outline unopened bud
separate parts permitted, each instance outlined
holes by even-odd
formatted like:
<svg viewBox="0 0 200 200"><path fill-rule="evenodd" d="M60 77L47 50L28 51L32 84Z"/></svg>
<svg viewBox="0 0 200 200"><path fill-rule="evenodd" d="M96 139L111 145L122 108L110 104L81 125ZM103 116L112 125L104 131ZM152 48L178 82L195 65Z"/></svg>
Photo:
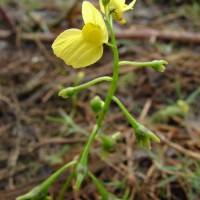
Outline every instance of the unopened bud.
<svg viewBox="0 0 200 200"><path fill-rule="evenodd" d="M74 87L67 87L69 88L62 89L58 94L58 96L60 96L64 98L72 97L75 92L74 89Z"/></svg>
<svg viewBox="0 0 200 200"><path fill-rule="evenodd" d="M165 70L165 66L163 66L169 63L163 60L156 60L152 62L152 68L157 71L162 72L166 71Z"/></svg>
<svg viewBox="0 0 200 200"><path fill-rule="evenodd" d="M156 142L160 142L160 140L153 132L142 125L140 124L136 130L135 128L135 134L137 141L139 145L145 147L150 148L150 140L152 140Z"/></svg>
<svg viewBox="0 0 200 200"><path fill-rule="evenodd" d="M83 79L85 77L85 73L83 72L79 72L77 75L77 77L79 81Z"/></svg>
<svg viewBox="0 0 200 200"><path fill-rule="evenodd" d="M102 144L103 151L109 152L109 151L113 150L113 149L115 145L115 140L114 140L110 137L108 137L102 134L99 135L99 136L102 141L103 145Z"/></svg>
<svg viewBox="0 0 200 200"><path fill-rule="evenodd" d="M117 141L119 138L121 134L121 132L119 131L115 133L110 137L115 141Z"/></svg>
<svg viewBox="0 0 200 200"><path fill-rule="evenodd" d="M183 112L185 114L187 114L189 110L189 106L186 102L182 100L178 100L177 103L177 104Z"/></svg>
<svg viewBox="0 0 200 200"><path fill-rule="evenodd" d="M119 138L121 134L121 132L117 132L115 133L111 136L106 136L102 134L99 135L100 140L101 138L102 144L103 158L105 158L111 150L112 151L115 147L116 143Z"/></svg>
<svg viewBox="0 0 200 200"><path fill-rule="evenodd" d="M90 105L93 111L96 115L99 114L99 113L102 109L104 105L104 101L98 96L96 96L91 100Z"/></svg>

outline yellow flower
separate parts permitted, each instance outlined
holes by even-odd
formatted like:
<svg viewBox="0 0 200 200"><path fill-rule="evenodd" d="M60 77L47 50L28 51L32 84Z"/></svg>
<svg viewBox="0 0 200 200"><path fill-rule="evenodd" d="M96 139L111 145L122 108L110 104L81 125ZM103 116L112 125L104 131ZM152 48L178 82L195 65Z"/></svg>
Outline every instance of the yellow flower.
<svg viewBox="0 0 200 200"><path fill-rule="evenodd" d="M105 23L101 14L90 2L84 1L82 5L82 14L85 25L83 26L82 30L76 29L70 29L63 32L57 37L52 45L53 50L55 55L63 59L66 64L70 65L74 68L80 68L88 66L94 63L99 60L102 56L103 52L103 43L108 43L108 34L107 29Z"/></svg>
<svg viewBox="0 0 200 200"><path fill-rule="evenodd" d="M112 14L113 18L118 20L122 23L126 23L126 20L122 18L122 13L128 10L132 9L136 1L137 0L133 0L129 5L125 4L125 0L110 0L106 9L107 14ZM104 8L103 3L102 5L102 0L100 0L100 4L101 10L104 14L106 14Z"/></svg>

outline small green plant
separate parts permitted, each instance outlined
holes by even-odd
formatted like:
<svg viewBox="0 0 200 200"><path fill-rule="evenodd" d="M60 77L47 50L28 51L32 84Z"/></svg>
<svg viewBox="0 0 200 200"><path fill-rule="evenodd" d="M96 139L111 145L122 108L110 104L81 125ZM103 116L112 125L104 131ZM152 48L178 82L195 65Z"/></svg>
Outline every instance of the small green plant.
<svg viewBox="0 0 200 200"><path fill-rule="evenodd" d="M172 188L175 184L173 183L181 183L181 185L184 189L185 196L189 199L194 200L199 199L200 193L199 189L200 185L200 165L199 161L186 158L179 155L179 159L180 163L178 164L172 165L168 165L164 163L162 158L152 152L148 151L149 155L152 159L162 178L161 177L159 181L155 186L155 187L160 189L160 194L163 198L164 199L168 199L166 188L167 188L167 185L171 185ZM180 189L182 188L176 186L176 187Z"/></svg>
<svg viewBox="0 0 200 200"><path fill-rule="evenodd" d="M101 59L103 52L103 45L104 43L112 49L114 59L113 76L111 77L105 76L97 78L89 82L79 85L62 89L58 95L64 98L73 98L79 91L95 84L104 81L110 82L110 87L105 99L104 101L96 95L91 102L91 106L97 119L92 131L88 138L83 150L78 159L70 162L50 176L46 181L26 194L17 198L19 200L38 199L36 200L48 199L48 189L58 177L60 175L71 167L73 168L66 182L60 192L58 200L63 200L65 192L71 183L72 179L75 179L74 189L77 190L81 187L82 183L87 176L89 176L96 186L99 191L102 200L115 199L119 199L105 189L103 184L88 170L88 159L91 146L96 138L101 139L103 154L106 155L106 151L111 150L116 144L120 133L116 132L113 136L108 137L100 133L101 126L112 101L116 103L130 123L133 128L133 131L139 144L143 147L150 147L150 140L157 142L161 140L150 130L135 120L125 107L121 101L114 95L118 84L119 74L119 69L125 65L145 67L150 67L159 72L163 72L167 63L165 60L155 60L151 62L141 62L119 61L119 57L118 50L113 27L113 19L117 20L122 24L126 22L122 15L122 13L133 8L136 0L133 0L129 5L125 4L125 0L100 0L100 6L102 14L90 3L86 1L83 2L82 9L83 20L85 24L81 30L75 29L66 30L57 37L52 46L55 55L63 59L66 64L70 65L74 68L82 68L90 65ZM128 192L126 191L123 199L128 199ZM107 29L109 30L111 42L108 41L108 33Z"/></svg>
<svg viewBox="0 0 200 200"><path fill-rule="evenodd" d="M156 112L151 116L151 121L154 123L162 123L166 124L172 118L178 116L182 118L186 118L188 115L190 107L190 105L200 93L200 87L199 87L186 98L185 100L183 99L181 91L178 85L177 86L177 91L179 98L176 102L172 104L162 108Z"/></svg>

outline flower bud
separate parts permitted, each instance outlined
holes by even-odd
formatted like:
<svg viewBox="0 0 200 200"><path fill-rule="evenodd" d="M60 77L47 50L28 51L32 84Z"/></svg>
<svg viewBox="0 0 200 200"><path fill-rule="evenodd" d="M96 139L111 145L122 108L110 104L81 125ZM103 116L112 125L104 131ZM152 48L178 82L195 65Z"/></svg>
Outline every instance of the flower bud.
<svg viewBox="0 0 200 200"><path fill-rule="evenodd" d="M106 136L102 134L99 134L99 138L101 139L102 143L103 158L105 158L108 154L108 153L114 149L117 141L121 134L121 132L117 132L115 133L111 136Z"/></svg>
<svg viewBox="0 0 200 200"><path fill-rule="evenodd" d="M121 132L119 131L117 132L113 134L112 134L111 138L115 141L117 141L119 138L121 134Z"/></svg>
<svg viewBox="0 0 200 200"><path fill-rule="evenodd" d="M164 72L165 70L165 66L163 66L169 63L163 60L154 60L152 63L152 68L155 70L160 72Z"/></svg>
<svg viewBox="0 0 200 200"><path fill-rule="evenodd" d="M82 80L85 76L85 73L83 72L79 72L77 75L77 77L78 81Z"/></svg>
<svg viewBox="0 0 200 200"><path fill-rule="evenodd" d="M188 113L189 109L189 106L186 102L182 100L178 100L177 103L177 104L180 108L182 112L184 115Z"/></svg>
<svg viewBox="0 0 200 200"><path fill-rule="evenodd" d="M135 134L137 141L140 146L150 148L150 140L152 140L156 142L160 142L160 139L150 130L143 126L144 125L139 124L138 128L136 129L135 130Z"/></svg>
<svg viewBox="0 0 200 200"><path fill-rule="evenodd" d="M96 96L91 100L90 105L92 109L95 114L96 115L100 114L99 113L102 109L104 105L104 101L98 96Z"/></svg>
<svg viewBox="0 0 200 200"><path fill-rule="evenodd" d="M69 88L62 89L58 94L58 96L60 96L64 98L72 97L75 92L74 89L74 87L67 87Z"/></svg>
<svg viewBox="0 0 200 200"><path fill-rule="evenodd" d="M99 135L99 136L102 141L103 145L102 146L103 151L109 152L109 151L113 150L113 149L115 145L115 140L114 140L110 137L108 137L102 134Z"/></svg>

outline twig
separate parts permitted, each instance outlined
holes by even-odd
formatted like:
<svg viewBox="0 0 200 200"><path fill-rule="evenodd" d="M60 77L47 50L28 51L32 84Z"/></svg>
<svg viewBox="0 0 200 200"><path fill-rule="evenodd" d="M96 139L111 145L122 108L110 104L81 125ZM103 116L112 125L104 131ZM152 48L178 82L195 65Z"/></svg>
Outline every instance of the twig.
<svg viewBox="0 0 200 200"><path fill-rule="evenodd" d="M159 134L159 136L163 142L164 142L171 147L175 149L184 154L194 158L198 160L200 160L200 154L184 148L184 147L181 146L173 142L169 141L166 137L161 134Z"/></svg>
<svg viewBox="0 0 200 200"><path fill-rule="evenodd" d="M139 120L141 122L144 120L150 108L152 103L151 99L148 99L145 104L143 109L140 115Z"/></svg>
<svg viewBox="0 0 200 200"><path fill-rule="evenodd" d="M41 142L35 145L28 147L25 152L30 152L34 151L39 148L45 146L43 145L56 144L66 144L81 143L86 141L86 139L84 138L78 138L80 139L72 138L60 138L56 137L58 138L50 138L42 140Z"/></svg>
<svg viewBox="0 0 200 200"><path fill-rule="evenodd" d="M6 30L0 30L0 39L7 39L14 33L12 31Z"/></svg>
<svg viewBox="0 0 200 200"><path fill-rule="evenodd" d="M9 15L8 11L4 8L2 7L4 6L0 6L0 13L5 21L13 28L15 27L15 22L11 16Z"/></svg>
<svg viewBox="0 0 200 200"><path fill-rule="evenodd" d="M166 40L173 40L179 42L185 42L200 43L200 34L190 33L192 32L178 31L168 31L158 30L147 28L138 28L136 29L129 29L121 31L117 31L116 33L116 37L119 39L147 39L152 38Z"/></svg>

